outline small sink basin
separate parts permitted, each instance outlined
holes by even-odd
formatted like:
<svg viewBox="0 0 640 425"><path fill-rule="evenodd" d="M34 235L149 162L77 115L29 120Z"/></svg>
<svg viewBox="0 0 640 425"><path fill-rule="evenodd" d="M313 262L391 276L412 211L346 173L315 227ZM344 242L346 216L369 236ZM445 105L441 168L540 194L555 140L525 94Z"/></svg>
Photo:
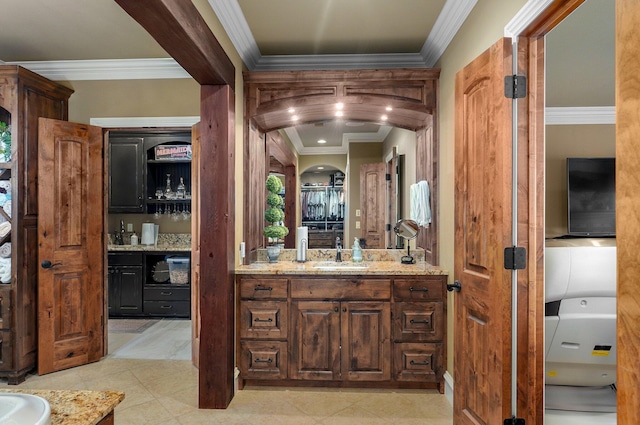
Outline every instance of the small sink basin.
<svg viewBox="0 0 640 425"><path fill-rule="evenodd" d="M49 402L41 397L29 394L17 393L0 393L0 424L15 425L51 425L51 411Z"/></svg>
<svg viewBox="0 0 640 425"><path fill-rule="evenodd" d="M322 262L318 262L313 265L314 268L322 270L360 270L367 269L368 265L364 263L341 262L329 261L324 261Z"/></svg>

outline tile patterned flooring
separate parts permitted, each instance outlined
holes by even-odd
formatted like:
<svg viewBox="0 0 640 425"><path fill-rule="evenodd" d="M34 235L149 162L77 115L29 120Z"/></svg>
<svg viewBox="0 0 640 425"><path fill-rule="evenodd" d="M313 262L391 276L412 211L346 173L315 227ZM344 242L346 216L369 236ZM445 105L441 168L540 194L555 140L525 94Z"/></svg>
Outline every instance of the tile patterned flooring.
<svg viewBox="0 0 640 425"><path fill-rule="evenodd" d="M176 322L163 320L141 334L119 333L109 335L109 355L99 362L42 376L31 375L16 388L46 389L125 390L125 399L115 410L115 425L184 425L207 424L242 425L365 425L452 425L452 408L448 400L434 390L386 390L248 387L236 394L229 407L223 410L197 409L197 370L188 360L124 358L113 356L122 348L131 347L140 338L153 329L162 338L161 328L165 326L175 330ZM8 387L6 381L1 380L0 387ZM184 351L175 355L185 357Z"/></svg>

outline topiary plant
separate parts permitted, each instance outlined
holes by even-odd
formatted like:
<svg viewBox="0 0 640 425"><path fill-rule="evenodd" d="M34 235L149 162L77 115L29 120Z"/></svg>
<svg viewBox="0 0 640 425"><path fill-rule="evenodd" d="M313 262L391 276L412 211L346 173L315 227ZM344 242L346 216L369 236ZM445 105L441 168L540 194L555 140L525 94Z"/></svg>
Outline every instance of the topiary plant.
<svg viewBox="0 0 640 425"><path fill-rule="evenodd" d="M264 217L269 224L264 230L264 235L274 242L285 237L289 232L288 228L284 225L278 224L284 220L284 213L281 208L283 201L279 194L283 188L281 180L277 176L271 175L266 179L266 188L269 193L266 200L268 208L265 210Z"/></svg>

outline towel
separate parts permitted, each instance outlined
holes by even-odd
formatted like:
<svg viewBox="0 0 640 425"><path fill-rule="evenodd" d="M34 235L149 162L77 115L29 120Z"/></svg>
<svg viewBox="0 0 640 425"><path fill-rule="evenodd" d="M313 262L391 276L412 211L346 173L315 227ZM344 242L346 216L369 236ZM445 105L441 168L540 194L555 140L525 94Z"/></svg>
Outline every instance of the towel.
<svg viewBox="0 0 640 425"><path fill-rule="evenodd" d="M11 282L11 259L9 258L0 258L0 282L5 284Z"/></svg>
<svg viewBox="0 0 640 425"><path fill-rule="evenodd" d="M0 223L0 238L5 237L11 230L11 223L7 221L7 222Z"/></svg>
<svg viewBox="0 0 640 425"><path fill-rule="evenodd" d="M420 227L428 227L431 222L430 191L428 183L423 180L410 186L410 218L415 221Z"/></svg>
<svg viewBox="0 0 640 425"><path fill-rule="evenodd" d="M0 246L0 257L5 258L10 258L11 256L11 244L12 243L8 242Z"/></svg>

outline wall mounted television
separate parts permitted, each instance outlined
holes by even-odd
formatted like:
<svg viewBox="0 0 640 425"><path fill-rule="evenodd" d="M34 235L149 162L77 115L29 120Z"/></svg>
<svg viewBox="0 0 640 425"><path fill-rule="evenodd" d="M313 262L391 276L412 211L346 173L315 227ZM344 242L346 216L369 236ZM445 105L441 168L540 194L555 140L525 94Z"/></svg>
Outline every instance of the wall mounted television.
<svg viewBox="0 0 640 425"><path fill-rule="evenodd" d="M567 158L568 217L568 235L579 237L615 237L615 158Z"/></svg>

